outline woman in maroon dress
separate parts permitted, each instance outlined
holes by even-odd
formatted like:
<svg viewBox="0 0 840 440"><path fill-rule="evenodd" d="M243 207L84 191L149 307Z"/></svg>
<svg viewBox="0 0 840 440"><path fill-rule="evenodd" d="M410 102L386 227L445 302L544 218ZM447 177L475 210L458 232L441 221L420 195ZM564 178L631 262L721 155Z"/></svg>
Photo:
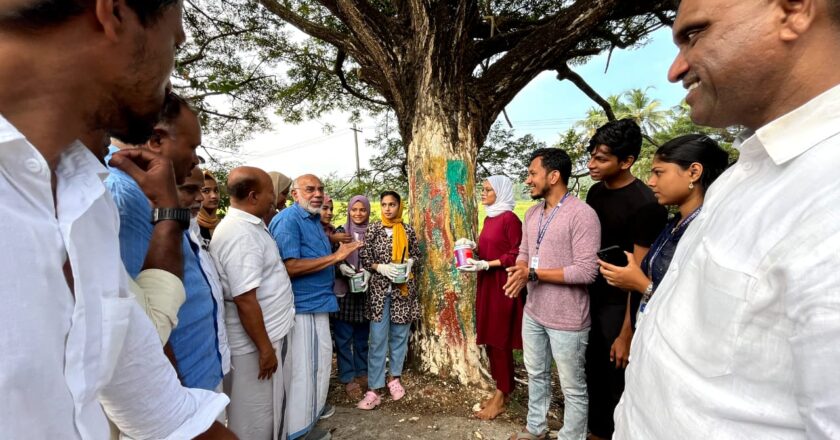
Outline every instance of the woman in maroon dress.
<svg viewBox="0 0 840 440"><path fill-rule="evenodd" d="M478 246L466 239L460 239L456 244L470 244L475 248L476 258L468 260L469 265L459 270L477 272L476 314L477 344L484 345L489 359L491 374L496 383L496 391L491 398L481 403L481 410L476 413L477 417L487 420L494 418L503 412L514 387L513 349L522 349L521 328L524 299L522 295L514 299L505 296L503 288L507 280L505 268L514 266L518 255L522 232L522 222L513 212L515 204L512 181L506 176L492 176L483 182L482 201L486 208L487 217L478 240Z"/></svg>

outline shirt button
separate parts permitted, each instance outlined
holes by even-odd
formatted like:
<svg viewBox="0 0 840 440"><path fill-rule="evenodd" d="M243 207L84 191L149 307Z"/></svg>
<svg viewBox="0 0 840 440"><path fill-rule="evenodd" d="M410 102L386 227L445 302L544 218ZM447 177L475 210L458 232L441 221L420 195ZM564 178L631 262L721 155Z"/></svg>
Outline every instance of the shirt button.
<svg viewBox="0 0 840 440"><path fill-rule="evenodd" d="M43 167L42 163L38 160L34 158L29 158L24 163L27 170L35 174L41 174L43 171Z"/></svg>

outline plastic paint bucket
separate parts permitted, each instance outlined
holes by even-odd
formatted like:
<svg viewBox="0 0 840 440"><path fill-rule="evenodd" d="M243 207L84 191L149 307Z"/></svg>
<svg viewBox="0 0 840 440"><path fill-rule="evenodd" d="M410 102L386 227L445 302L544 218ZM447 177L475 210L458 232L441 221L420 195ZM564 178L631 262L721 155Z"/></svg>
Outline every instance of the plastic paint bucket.
<svg viewBox="0 0 840 440"><path fill-rule="evenodd" d="M461 268L461 267L468 266L467 259L472 259L474 255L472 247L469 245L456 245L455 248L455 253L456 267Z"/></svg>
<svg viewBox="0 0 840 440"><path fill-rule="evenodd" d="M360 272L348 278L349 285L351 293L360 293L365 291L364 280L364 272Z"/></svg>
<svg viewBox="0 0 840 440"><path fill-rule="evenodd" d="M405 284L408 279L408 265L406 264L393 263L393 265L398 271L398 275L394 278L393 283L396 284Z"/></svg>

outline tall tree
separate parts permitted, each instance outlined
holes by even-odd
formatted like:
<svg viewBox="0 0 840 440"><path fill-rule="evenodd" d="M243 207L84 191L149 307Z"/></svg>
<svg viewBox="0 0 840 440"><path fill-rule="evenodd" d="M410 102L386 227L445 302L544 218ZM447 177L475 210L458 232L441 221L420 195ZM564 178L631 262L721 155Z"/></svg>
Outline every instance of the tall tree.
<svg viewBox="0 0 840 440"><path fill-rule="evenodd" d="M454 238L475 235L477 217L475 194L476 164L480 149L497 117L516 94L541 72L554 70L586 91L586 83L568 67L600 53L640 45L651 32L670 22L675 0L485 0L257 0L261 8L246 0L187 0L198 12L210 7L214 12L196 15L214 20L226 14L244 14L254 30L245 40L254 54L267 56L287 67L283 80L267 81L265 87L278 87L273 96L282 114L290 119L315 116L333 108L391 109L396 116L396 126L406 151L411 223L417 228L425 258L422 263L421 294L423 317L413 341L425 370L457 378L466 383L483 382L479 367L479 351L474 344L474 284L471 278L460 275L452 263ZM234 88L261 76L260 63L243 78L223 85ZM294 26L299 33L286 32L280 21Z"/></svg>

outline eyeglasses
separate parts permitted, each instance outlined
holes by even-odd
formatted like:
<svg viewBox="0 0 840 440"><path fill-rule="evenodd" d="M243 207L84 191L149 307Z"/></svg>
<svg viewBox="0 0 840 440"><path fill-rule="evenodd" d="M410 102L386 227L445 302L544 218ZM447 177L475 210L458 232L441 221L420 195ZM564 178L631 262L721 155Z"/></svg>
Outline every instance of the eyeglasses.
<svg viewBox="0 0 840 440"><path fill-rule="evenodd" d="M300 187L296 187L295 190L301 190L306 194L320 193L323 194L324 192L324 187L322 186L317 187L313 186L307 186L302 188Z"/></svg>

